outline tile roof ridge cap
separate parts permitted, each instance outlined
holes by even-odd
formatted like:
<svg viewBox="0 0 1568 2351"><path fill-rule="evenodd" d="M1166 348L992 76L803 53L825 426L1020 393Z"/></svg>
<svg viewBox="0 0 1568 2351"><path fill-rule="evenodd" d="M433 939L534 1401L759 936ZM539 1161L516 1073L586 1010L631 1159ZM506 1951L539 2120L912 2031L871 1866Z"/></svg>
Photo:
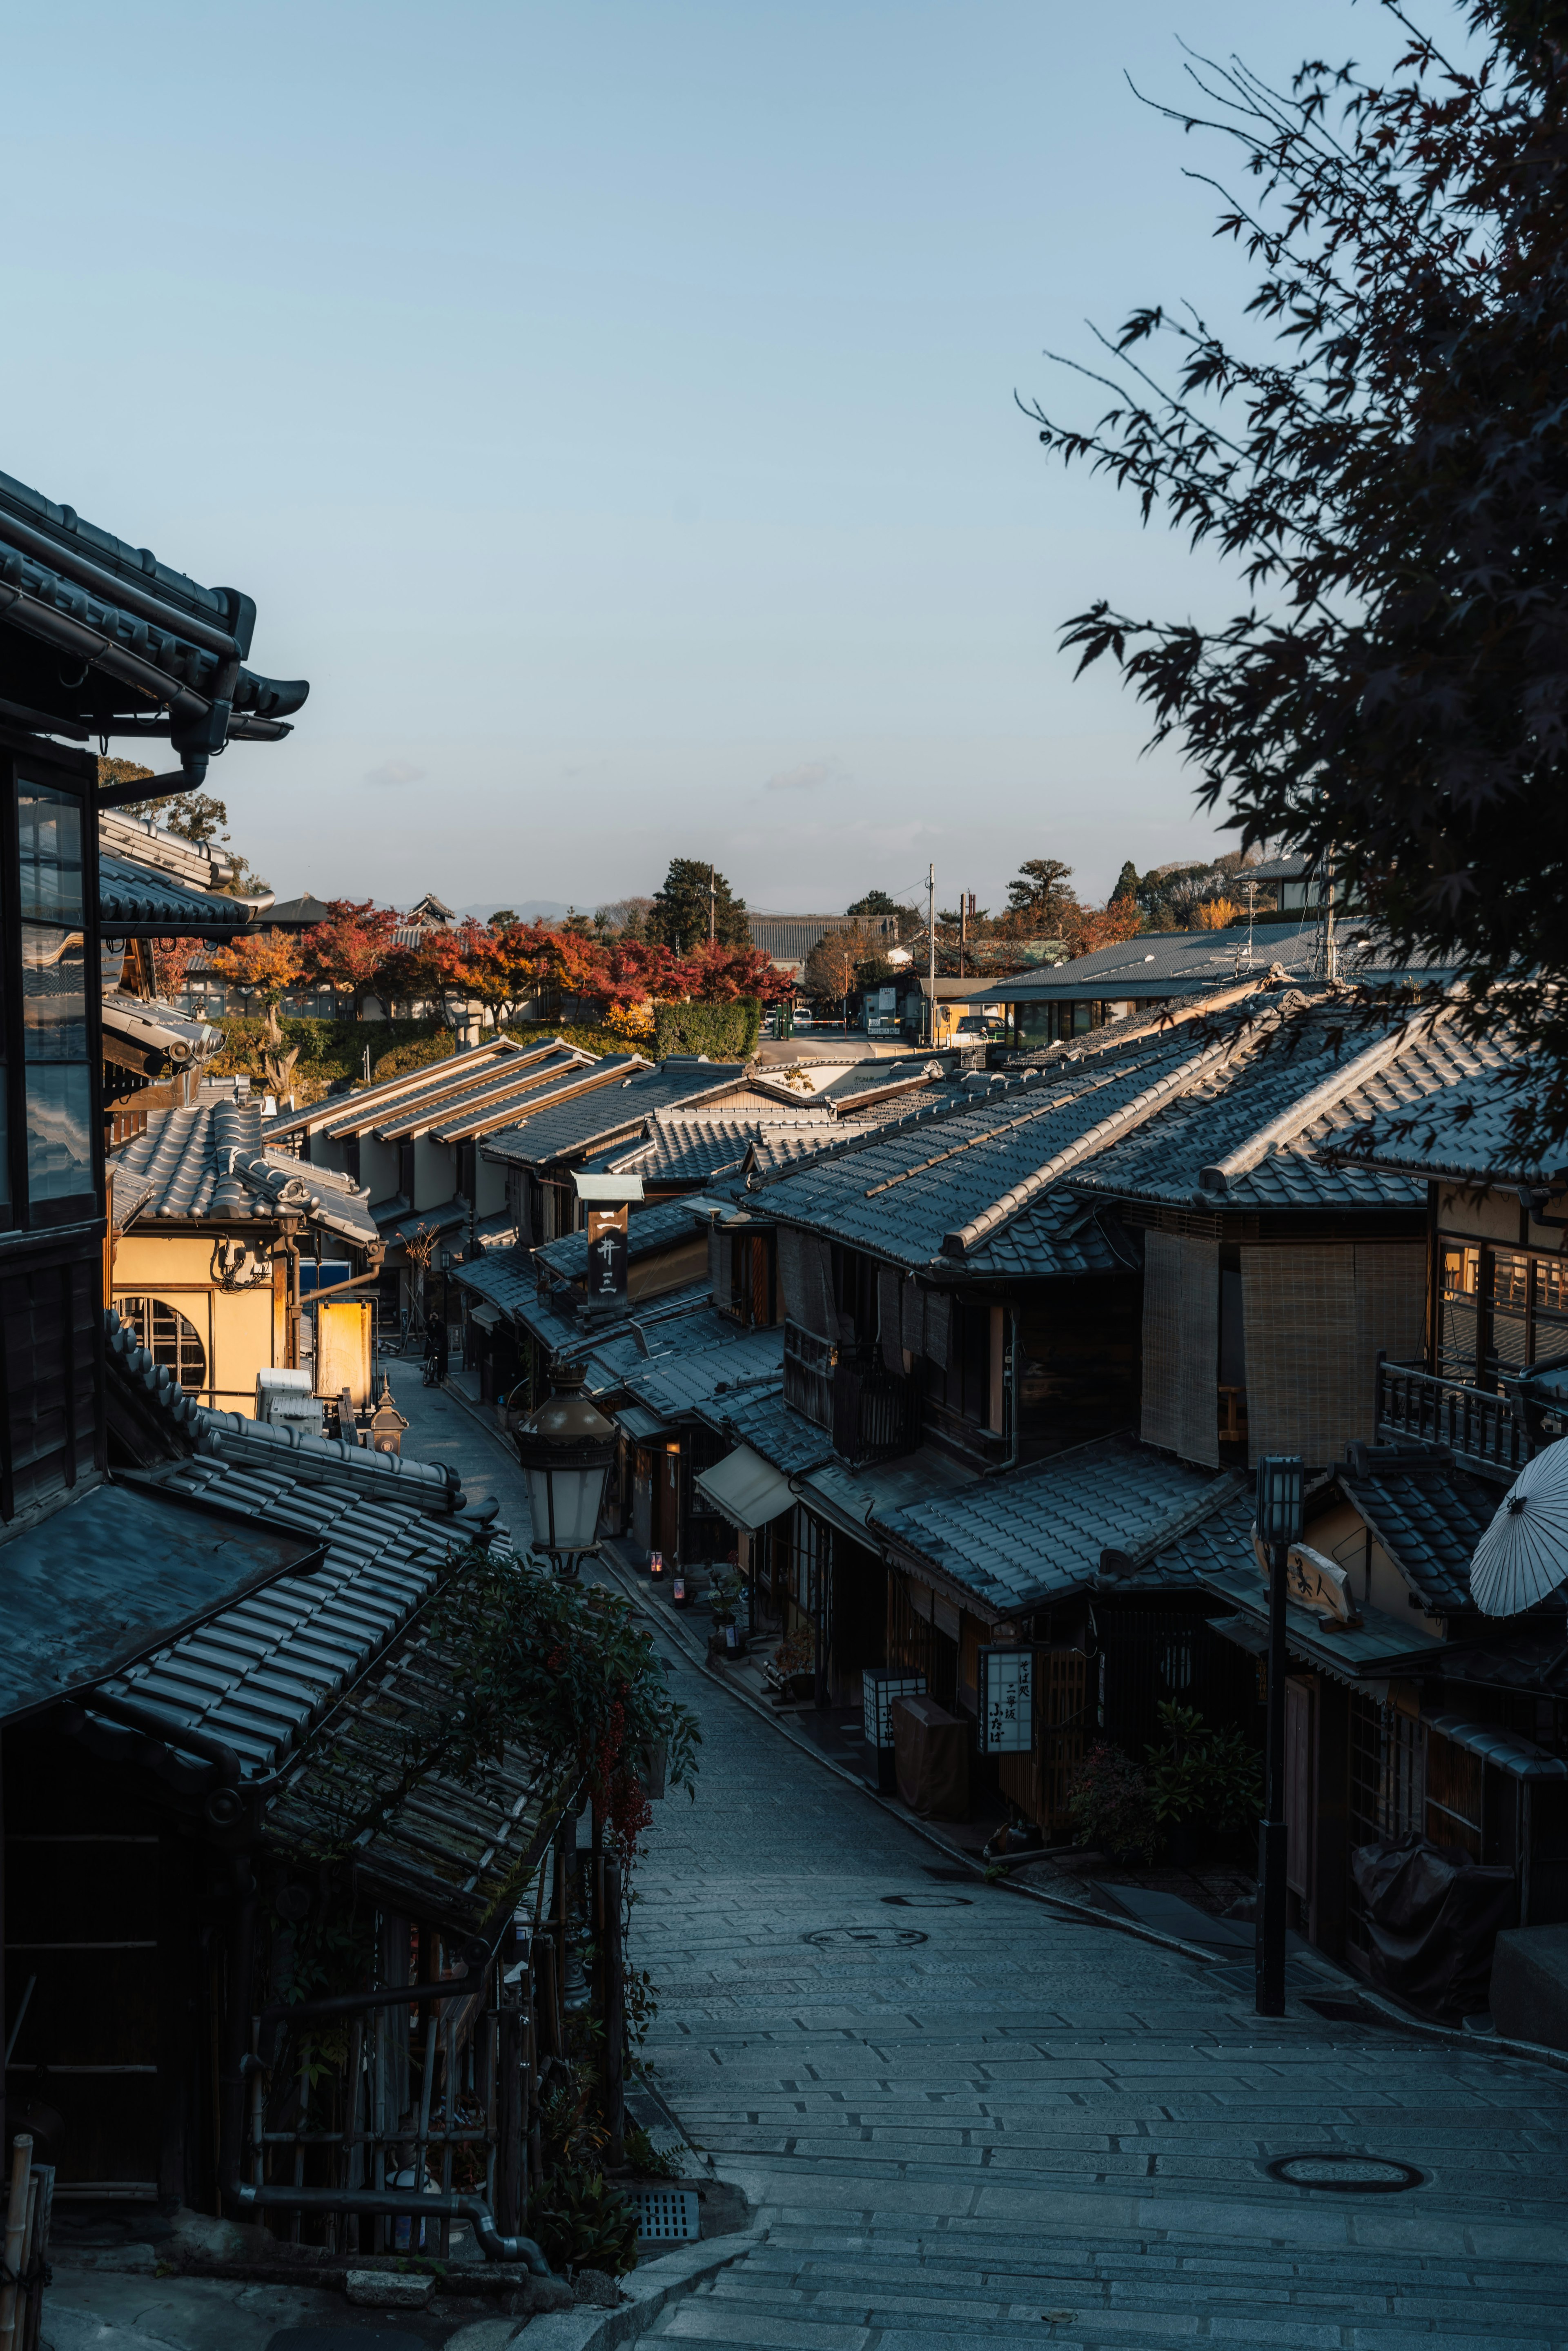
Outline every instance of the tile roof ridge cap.
<svg viewBox="0 0 1568 2351"><path fill-rule="evenodd" d="M1346 1061L1339 1063L1333 1071L1219 1161L1199 1169L1198 1185L1202 1194L1224 1195L1231 1178L1255 1168L1276 1144L1302 1131L1398 1058L1416 1033L1410 1019L1400 1019L1382 1037ZM1281 1012L1281 1026L1299 1007Z"/></svg>
<svg viewBox="0 0 1568 2351"><path fill-rule="evenodd" d="M964 1257L978 1239L988 1238L1075 1165L1117 1140L1190 1089L1218 1061L1227 1057L1244 1040L1234 1035L1208 1042L1176 1069L1081 1134L1076 1140L964 1226L942 1236L941 1251L946 1257ZM1255 1046L1257 1037L1246 1041Z"/></svg>
<svg viewBox="0 0 1568 2351"><path fill-rule="evenodd" d="M956 1091L954 1100L928 1105L894 1120L853 1126L839 1138L775 1171L759 1173L749 1179L752 1188L760 1188L806 1172L818 1163L862 1149L920 1126L988 1108L1007 1098L1015 1087L1022 1088L1043 1081L1045 1071L1030 1070L1015 1081L1009 1081L1005 1091L988 1102Z"/></svg>
<svg viewBox="0 0 1568 2351"><path fill-rule="evenodd" d="M1234 1469L1220 1473L1183 1501L1173 1505L1136 1543L1128 1547L1106 1546L1102 1550L1100 1570L1096 1579L1113 1583L1144 1566L1172 1543L1246 1493L1249 1483L1249 1472ZM1107 1565L1107 1555L1116 1563Z"/></svg>

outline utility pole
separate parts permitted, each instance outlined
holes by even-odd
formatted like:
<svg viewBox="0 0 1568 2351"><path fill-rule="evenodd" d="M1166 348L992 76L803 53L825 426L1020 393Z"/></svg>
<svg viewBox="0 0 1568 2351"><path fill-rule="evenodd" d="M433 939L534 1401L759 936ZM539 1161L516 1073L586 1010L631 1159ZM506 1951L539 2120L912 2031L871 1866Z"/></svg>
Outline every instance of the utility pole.
<svg viewBox="0 0 1568 2351"><path fill-rule="evenodd" d="M710 945L715 944L716 939L716 868L710 863L709 909L708 919L708 938Z"/></svg>
<svg viewBox="0 0 1568 2351"><path fill-rule="evenodd" d="M1334 887L1334 854L1331 846L1325 861L1325 977L1330 987L1337 984L1337 942L1335 930Z"/></svg>
<svg viewBox="0 0 1568 2351"><path fill-rule="evenodd" d="M959 978L965 977L968 918L973 902L973 893L966 893L960 895L959 924Z"/></svg>
<svg viewBox="0 0 1568 2351"><path fill-rule="evenodd" d="M937 959L935 904L935 874L933 862L928 868L928 937L929 999L926 1043L934 1046L936 1032Z"/></svg>

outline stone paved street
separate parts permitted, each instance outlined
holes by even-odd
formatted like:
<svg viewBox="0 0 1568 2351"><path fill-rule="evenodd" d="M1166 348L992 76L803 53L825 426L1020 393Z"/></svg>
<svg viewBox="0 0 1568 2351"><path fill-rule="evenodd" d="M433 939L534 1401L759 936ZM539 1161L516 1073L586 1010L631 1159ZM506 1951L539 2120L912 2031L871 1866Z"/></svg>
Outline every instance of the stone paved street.
<svg viewBox="0 0 1568 2351"><path fill-rule="evenodd" d="M1198 2342L1313 2346L1487 2346L1489 2351L1568 2346L1568 2237L1563 2229L1568 2076L1469 2043L1325 2020L1304 2003L1346 1993L1338 1974L1304 1949L1291 1959L1290 2014L1275 2025L1252 2015L1249 1965L1207 1963L977 1881L703 1674L662 1621L657 1647L704 1729L699 1793L660 1803L639 1883L632 1957L653 1974L661 2008L648 2047L659 2089L721 2177L741 2185L768 2226L763 2244L665 2314L657 2335L774 2351L952 2351L1007 2337L1128 2351ZM455 1461L475 1498L494 1490L519 1539L526 1530L519 1475L497 1441L455 1396L428 1396L404 1374L411 1452ZM1406 2193L1312 2191L1270 2179L1270 2160L1321 2149L1393 2158L1416 2168L1422 2183Z"/></svg>
<svg viewBox="0 0 1568 2351"><path fill-rule="evenodd" d="M1568 2345L1561 2167L1568 2132L1568 2076L1458 2043L1323 2021L1302 2000L1344 1990L1311 1953L1292 1960L1290 2015L1273 2026L1252 2016L1249 1969L1207 1964L950 1873L932 1848L716 1687L661 1637L661 1648L705 1729L699 1795L660 1805L635 1920L635 1958L653 1973L662 2006L650 2045L661 2089L722 2177L740 2183L771 2224L768 2243L666 2316L662 2334L788 2351L922 2351L1023 2327L1031 2340L1129 2347L1204 2340L1293 2345ZM1392 2158L1418 2168L1424 2184L1403 2194L1314 2192L1270 2179L1270 2159L1323 2148Z"/></svg>

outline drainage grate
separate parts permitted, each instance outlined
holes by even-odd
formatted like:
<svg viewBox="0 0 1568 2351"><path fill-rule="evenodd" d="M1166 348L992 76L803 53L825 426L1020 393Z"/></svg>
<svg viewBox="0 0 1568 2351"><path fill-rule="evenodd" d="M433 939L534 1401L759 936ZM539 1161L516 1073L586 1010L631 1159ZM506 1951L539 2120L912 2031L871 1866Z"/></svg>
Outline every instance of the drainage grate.
<svg viewBox="0 0 1568 2351"><path fill-rule="evenodd" d="M1340 2154L1316 2151L1274 2158L1265 2168L1268 2174L1282 2182L1320 2190L1385 2193L1400 2192L1426 2184L1422 2171L1402 2161L1349 2153Z"/></svg>
<svg viewBox="0 0 1568 2351"><path fill-rule="evenodd" d="M800 1938L804 1941L825 1950L839 1946L889 1948L904 1948L925 1944L929 1938L923 1932L910 1928L874 1926L838 1928L809 1931Z"/></svg>
<svg viewBox="0 0 1568 2351"><path fill-rule="evenodd" d="M698 2196L694 2189L644 2187L631 2191L638 2212L638 2238L640 2243L696 2241L700 2236Z"/></svg>

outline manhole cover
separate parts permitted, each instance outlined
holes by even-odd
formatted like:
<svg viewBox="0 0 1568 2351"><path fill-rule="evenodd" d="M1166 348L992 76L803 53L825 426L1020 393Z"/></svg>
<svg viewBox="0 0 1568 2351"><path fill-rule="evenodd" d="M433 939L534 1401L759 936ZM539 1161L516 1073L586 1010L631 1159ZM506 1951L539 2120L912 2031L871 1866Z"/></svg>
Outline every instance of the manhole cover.
<svg viewBox="0 0 1568 2351"><path fill-rule="evenodd" d="M819 1948L827 1949L839 1946L896 1948L924 1944L927 1939L926 1934L915 1929L878 1926L864 1928L843 1928L810 1931L802 1936L803 1940Z"/></svg>
<svg viewBox="0 0 1568 2351"><path fill-rule="evenodd" d="M932 1893L910 1895L897 1894L881 1897L882 1901L887 1906L930 1909L949 1907L973 1907L970 1896L957 1895Z"/></svg>
<svg viewBox="0 0 1568 2351"><path fill-rule="evenodd" d="M1315 2152L1277 2158L1265 2167L1268 2174L1282 2182L1317 2189L1354 2192L1400 2192L1424 2184L1425 2175L1416 2168L1396 2159L1356 2155Z"/></svg>

